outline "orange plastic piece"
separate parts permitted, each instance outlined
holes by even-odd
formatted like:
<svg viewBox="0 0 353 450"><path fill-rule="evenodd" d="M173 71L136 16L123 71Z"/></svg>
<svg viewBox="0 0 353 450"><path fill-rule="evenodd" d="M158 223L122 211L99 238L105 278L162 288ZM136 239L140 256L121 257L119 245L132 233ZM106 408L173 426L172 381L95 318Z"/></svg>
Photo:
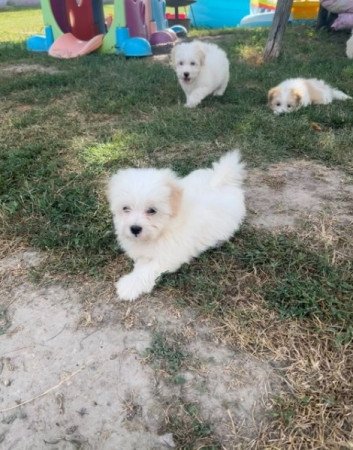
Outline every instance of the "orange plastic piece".
<svg viewBox="0 0 353 450"><path fill-rule="evenodd" d="M318 0L294 0L291 12L293 20L311 20L316 19L318 14L320 3Z"/></svg>
<svg viewBox="0 0 353 450"><path fill-rule="evenodd" d="M104 35L100 34L96 36L87 41L80 40L75 37L72 33L66 33L59 37L52 45L49 50L49 55L53 57L66 59L73 58L85 55L90 53L94 51L99 48L102 44Z"/></svg>

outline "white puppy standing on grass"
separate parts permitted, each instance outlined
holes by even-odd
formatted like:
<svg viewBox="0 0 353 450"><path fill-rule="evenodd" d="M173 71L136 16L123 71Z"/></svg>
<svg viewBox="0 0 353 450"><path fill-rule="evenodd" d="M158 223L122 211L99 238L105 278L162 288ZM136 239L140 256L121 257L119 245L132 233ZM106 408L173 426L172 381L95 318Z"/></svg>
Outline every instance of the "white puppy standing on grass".
<svg viewBox="0 0 353 450"><path fill-rule="evenodd" d="M330 86L322 80L315 79L293 78L284 81L275 87L269 90L268 95L268 104L269 106L275 114L289 113L311 104L328 104L335 100L346 100L352 98L341 91Z"/></svg>
<svg viewBox="0 0 353 450"><path fill-rule="evenodd" d="M224 155L212 168L196 170L183 178L179 178L170 169L129 169L121 170L111 178L108 190L108 195L116 233L122 247L134 262L134 268L131 273L120 278L116 284L118 297L122 300L135 300L142 294L151 292L159 276L166 272L173 272L206 250L228 240L239 227L245 216L245 206L242 185L245 174L244 164L240 162L240 153L236 149Z"/></svg>
<svg viewBox="0 0 353 450"><path fill-rule="evenodd" d="M191 42L178 44L174 48L171 55L172 63L177 75L180 84L186 96L187 100L185 106L191 108L197 106L207 95L223 96L229 80L229 62L226 53L216 45L195 40Z"/></svg>

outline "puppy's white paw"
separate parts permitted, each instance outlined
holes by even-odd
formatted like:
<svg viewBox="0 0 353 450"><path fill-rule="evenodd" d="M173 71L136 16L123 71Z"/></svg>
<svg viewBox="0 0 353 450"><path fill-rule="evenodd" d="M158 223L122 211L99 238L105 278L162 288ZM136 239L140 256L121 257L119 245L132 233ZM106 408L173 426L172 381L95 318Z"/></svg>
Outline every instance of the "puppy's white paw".
<svg viewBox="0 0 353 450"><path fill-rule="evenodd" d="M187 101L187 102L184 106L188 108L193 108L197 106L200 102L191 101Z"/></svg>
<svg viewBox="0 0 353 450"><path fill-rule="evenodd" d="M223 96L225 91L225 87L224 89L223 87L213 92L213 96Z"/></svg>
<svg viewBox="0 0 353 450"><path fill-rule="evenodd" d="M119 299L126 301L135 301L138 297L144 293L143 287L139 283L134 275L129 274L120 278L116 283L116 289Z"/></svg>

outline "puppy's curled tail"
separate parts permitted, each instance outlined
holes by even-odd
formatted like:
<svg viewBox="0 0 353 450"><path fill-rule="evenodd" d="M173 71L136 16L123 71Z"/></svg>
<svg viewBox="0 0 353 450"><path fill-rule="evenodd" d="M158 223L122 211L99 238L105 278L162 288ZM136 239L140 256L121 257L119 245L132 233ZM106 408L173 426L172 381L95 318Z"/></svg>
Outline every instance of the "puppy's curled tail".
<svg viewBox="0 0 353 450"><path fill-rule="evenodd" d="M349 59L353 59L353 33L350 38L348 40L346 44L346 55Z"/></svg>
<svg viewBox="0 0 353 450"><path fill-rule="evenodd" d="M246 175L245 164L241 160L241 155L239 150L234 150L229 152L222 156L218 162L213 163L213 169L214 173L211 182L211 186L215 187L228 185L233 186L241 187Z"/></svg>
<svg viewBox="0 0 353 450"><path fill-rule="evenodd" d="M332 89L332 94L334 99L341 100L345 100L353 98L343 92L337 89Z"/></svg>

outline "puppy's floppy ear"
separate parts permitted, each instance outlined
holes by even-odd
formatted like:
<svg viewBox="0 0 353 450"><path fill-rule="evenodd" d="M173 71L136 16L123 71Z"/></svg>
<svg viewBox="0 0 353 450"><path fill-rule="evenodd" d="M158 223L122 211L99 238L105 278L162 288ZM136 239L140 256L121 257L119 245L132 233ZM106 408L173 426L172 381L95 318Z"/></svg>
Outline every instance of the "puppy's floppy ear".
<svg viewBox="0 0 353 450"><path fill-rule="evenodd" d="M182 189L179 184L178 179L176 175L172 170L168 169L161 169L162 175L163 173L163 178L164 182L168 187L170 191L169 196L169 202L171 207L172 215L173 217L177 215L181 204L182 196Z"/></svg>
<svg viewBox="0 0 353 450"><path fill-rule="evenodd" d="M112 211L116 200L116 197L119 191L118 187L120 182L120 177L121 171L120 171L115 174L107 181L106 188L106 195L108 199L108 201L110 205Z"/></svg>
<svg viewBox="0 0 353 450"><path fill-rule="evenodd" d="M276 94L279 92L279 88L277 87L273 87L275 88L271 88L268 93L268 102L271 103Z"/></svg>
<svg viewBox="0 0 353 450"><path fill-rule="evenodd" d="M174 181L169 184L171 190L170 197L170 203L172 212L172 216L174 217L178 214L180 207L182 199L182 188Z"/></svg>
<svg viewBox="0 0 353 450"><path fill-rule="evenodd" d="M300 106L302 101L302 94L299 90L295 89L291 89L291 94L294 100L296 106Z"/></svg>
<svg viewBox="0 0 353 450"><path fill-rule="evenodd" d="M197 56L200 66L203 66L205 62L205 58L206 56L204 51L202 47L198 44L196 48Z"/></svg>
<svg viewBox="0 0 353 450"><path fill-rule="evenodd" d="M174 46L170 55L170 63L172 67L175 67L176 65L176 54L177 46Z"/></svg>

